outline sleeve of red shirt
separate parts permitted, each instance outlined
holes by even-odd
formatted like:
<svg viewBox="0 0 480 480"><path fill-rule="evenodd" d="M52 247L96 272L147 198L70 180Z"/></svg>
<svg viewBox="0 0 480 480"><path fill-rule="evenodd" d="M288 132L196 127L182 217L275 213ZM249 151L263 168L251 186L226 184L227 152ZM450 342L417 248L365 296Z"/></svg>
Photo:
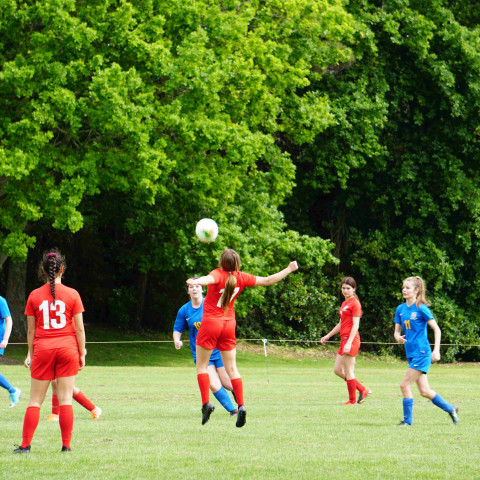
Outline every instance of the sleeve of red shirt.
<svg viewBox="0 0 480 480"><path fill-rule="evenodd" d="M35 316L35 312L31 302L31 294L28 298L24 314L28 316Z"/></svg>
<svg viewBox="0 0 480 480"><path fill-rule="evenodd" d="M208 274L214 278L214 284L219 283L219 282L221 278L220 271L219 273L218 269L216 269L212 271Z"/></svg>
<svg viewBox="0 0 480 480"><path fill-rule="evenodd" d="M82 301L79 294L75 290L74 298L74 302L72 310L72 315L76 315L84 312L84 309Z"/></svg>
<svg viewBox="0 0 480 480"><path fill-rule="evenodd" d="M242 282L245 287L254 287L256 282L256 276L244 272L240 272L241 278L242 278Z"/></svg>
<svg viewBox="0 0 480 480"><path fill-rule="evenodd" d="M362 315L362 308L360 302L357 300L352 307L352 316L355 317L361 317Z"/></svg>

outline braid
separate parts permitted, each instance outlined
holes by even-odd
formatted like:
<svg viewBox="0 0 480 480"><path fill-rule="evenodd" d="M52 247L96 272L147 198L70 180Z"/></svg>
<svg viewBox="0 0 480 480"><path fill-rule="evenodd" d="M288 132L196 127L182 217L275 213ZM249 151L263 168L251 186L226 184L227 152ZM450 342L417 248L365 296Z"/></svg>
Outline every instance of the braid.
<svg viewBox="0 0 480 480"><path fill-rule="evenodd" d="M55 293L55 289L56 267L56 257L52 256L47 260L49 265L48 268L48 278L50 285L50 289L53 297L54 303L56 297Z"/></svg>
<svg viewBox="0 0 480 480"><path fill-rule="evenodd" d="M40 280L41 279L48 282L50 285L50 290L53 297L53 301L56 302L56 294L55 281L63 267L63 273L66 269L66 264L65 259L58 249L53 249L48 251L44 252L43 257L38 270Z"/></svg>

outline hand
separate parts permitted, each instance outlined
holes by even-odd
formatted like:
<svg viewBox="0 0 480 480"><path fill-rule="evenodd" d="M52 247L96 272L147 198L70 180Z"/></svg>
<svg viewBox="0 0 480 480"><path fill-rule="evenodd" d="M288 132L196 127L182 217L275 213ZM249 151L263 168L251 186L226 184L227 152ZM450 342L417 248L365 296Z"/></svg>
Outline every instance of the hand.
<svg viewBox="0 0 480 480"><path fill-rule="evenodd" d="M345 354L346 354L350 353L352 345L351 343L347 342L344 347L343 352Z"/></svg>
<svg viewBox="0 0 480 480"><path fill-rule="evenodd" d="M405 335L402 335L397 338L397 342L400 344L404 344L408 341L405 339Z"/></svg>
<svg viewBox="0 0 480 480"><path fill-rule="evenodd" d="M174 340L174 344L176 349L180 349L182 347L183 343L181 340Z"/></svg>
<svg viewBox="0 0 480 480"><path fill-rule="evenodd" d="M325 336L320 339L322 340L320 340L322 344L325 344L329 339L329 337L327 336Z"/></svg>
<svg viewBox="0 0 480 480"><path fill-rule="evenodd" d="M195 279L190 278L188 279L187 279L186 283L188 284L186 285L190 285L193 286L198 284L196 282Z"/></svg>
<svg viewBox="0 0 480 480"><path fill-rule="evenodd" d="M7 347L8 343L9 342L3 342L1 343L0 344L0 349L5 349Z"/></svg>
<svg viewBox="0 0 480 480"><path fill-rule="evenodd" d="M24 362L24 366L27 368L30 368L31 360L30 354L28 354Z"/></svg>
<svg viewBox="0 0 480 480"><path fill-rule="evenodd" d="M85 364L85 354L79 356L79 370L82 370L84 368Z"/></svg>
<svg viewBox="0 0 480 480"><path fill-rule="evenodd" d="M290 272L294 272L294 271L298 270L298 265L296 261L292 261L292 263L291 261L288 267L290 271Z"/></svg>
<svg viewBox="0 0 480 480"><path fill-rule="evenodd" d="M435 362L440 360L441 356L439 351L435 350L433 350L432 353L432 362Z"/></svg>

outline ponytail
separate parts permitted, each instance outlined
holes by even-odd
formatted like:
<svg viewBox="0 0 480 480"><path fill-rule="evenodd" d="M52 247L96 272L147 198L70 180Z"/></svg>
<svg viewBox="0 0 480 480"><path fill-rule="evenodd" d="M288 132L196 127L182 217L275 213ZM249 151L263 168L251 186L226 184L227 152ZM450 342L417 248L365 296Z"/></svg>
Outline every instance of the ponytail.
<svg viewBox="0 0 480 480"><path fill-rule="evenodd" d="M221 300L221 307L225 314L226 313L230 304L230 300L231 298L237 283L237 280L230 270L227 278Z"/></svg>
<svg viewBox="0 0 480 480"><path fill-rule="evenodd" d="M219 261L219 267L223 270L228 272L228 277L225 284L224 291L221 298L221 307L225 313L227 312L230 302L232 296L237 283L237 279L232 273L232 271L239 271L241 264L240 257L236 251L232 249L227 249L222 252Z"/></svg>
<svg viewBox="0 0 480 480"><path fill-rule="evenodd" d="M408 277L403 281L408 281L413 284L414 288L418 289L416 300L416 305L418 309L421 304L425 304L426 306L430 306L430 302L426 298L426 289L424 280L419 276L414 276L412 277Z"/></svg>

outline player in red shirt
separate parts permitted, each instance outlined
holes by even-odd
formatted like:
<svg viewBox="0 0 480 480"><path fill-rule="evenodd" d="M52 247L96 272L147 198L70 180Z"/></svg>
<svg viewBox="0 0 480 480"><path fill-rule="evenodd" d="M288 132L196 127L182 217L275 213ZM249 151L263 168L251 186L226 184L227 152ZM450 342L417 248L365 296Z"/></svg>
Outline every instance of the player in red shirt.
<svg viewBox="0 0 480 480"><path fill-rule="evenodd" d="M371 394L371 390L365 387L356 380L354 371L355 359L360 347L360 337L358 333L360 318L362 314L362 310L360 302L355 292L357 287L355 280L351 277L344 277L341 282L341 289L345 300L339 309L340 321L327 335L321 338L321 343L324 344L336 333L340 332L341 341L334 367L334 373L346 381L349 395L349 400L343 405L354 405L358 403L362 403L366 400L367 396ZM358 402L355 396L357 388L359 392Z"/></svg>
<svg viewBox="0 0 480 480"><path fill-rule="evenodd" d="M246 422L246 410L243 397L243 384L236 363L236 343L235 330L236 324L234 306L235 300L245 287L268 286L275 284L299 268L296 261L291 262L287 268L267 277L260 277L248 274L240 271L241 262L238 253L231 249L225 249L221 255L219 261L219 267L205 276L195 279L191 278L187 280L187 285L200 285L207 286L207 294L204 301L202 322L196 339L197 376L202 399L202 425L208 421L214 407L209 401L209 389L210 381L208 373L208 366L211 353L216 348L220 351L226 371L231 380L236 400L238 404L237 427L243 427Z"/></svg>
<svg viewBox="0 0 480 480"><path fill-rule="evenodd" d="M73 391L73 399L91 413L92 419L97 420L99 419L102 413L102 409L91 402L80 389L74 386ZM47 415L47 421L54 422L59 420L59 406L57 392L57 383L56 379L51 382L52 394L52 409L51 414Z"/></svg>
<svg viewBox="0 0 480 480"><path fill-rule="evenodd" d="M66 267L65 259L57 250L44 254L39 271L48 279L48 283L30 293L25 310L28 324L28 353L24 363L31 371L31 387L29 404L24 419L22 444L13 453L29 453L31 441L39 422L40 409L51 381L57 378L57 393L59 405L59 421L62 439L62 451L69 451L73 427L73 416L72 399L76 373L85 366L85 335L83 321L83 304L77 291L61 284L61 279Z"/></svg>

